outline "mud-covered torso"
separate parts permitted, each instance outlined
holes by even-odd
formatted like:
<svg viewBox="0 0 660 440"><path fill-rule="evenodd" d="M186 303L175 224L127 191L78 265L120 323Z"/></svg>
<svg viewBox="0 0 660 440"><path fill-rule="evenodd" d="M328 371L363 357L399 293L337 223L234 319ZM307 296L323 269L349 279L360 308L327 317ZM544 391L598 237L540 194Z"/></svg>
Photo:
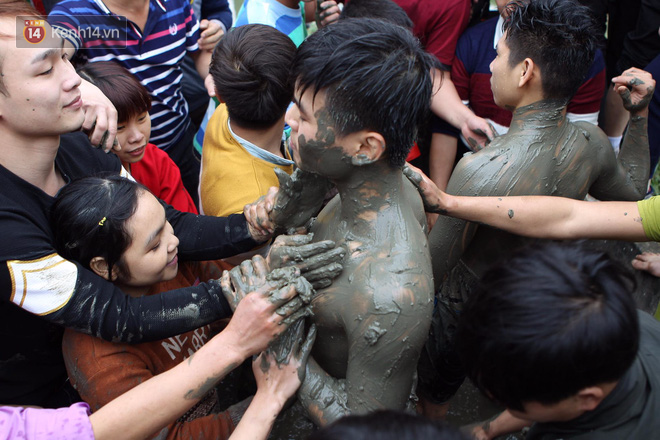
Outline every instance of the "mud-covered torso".
<svg viewBox="0 0 660 440"><path fill-rule="evenodd" d="M314 359L331 375L340 379L346 378L349 362L354 368L361 363L349 358L362 355L356 347L365 344L383 350L403 353L402 344L417 353L421 347L417 340L426 337L432 305L432 281L430 259L426 237L408 203L378 212L372 231L364 236L356 235L352 222L342 219L340 213L340 200L337 196L322 211L312 229L316 240L332 239L347 250L342 274L313 301L313 322L317 324L318 332L313 353ZM409 328L414 335L407 342L401 338L387 339L392 335L400 333L402 328ZM396 316L392 324L383 325L378 316ZM402 293L400 286L410 287ZM349 350L352 343L354 350Z"/></svg>
<svg viewBox="0 0 660 440"><path fill-rule="evenodd" d="M608 168L616 166L616 158L607 140L597 127L587 123L570 123L565 117L560 104L551 101L538 103L516 110L509 133L495 140L486 149L463 159L457 168L461 172L453 174L448 189L448 193L473 196L480 195L503 196L528 195L547 195L584 199L592 187L607 187L606 183L597 180ZM489 265L507 252L530 240L485 226L480 226L470 244L463 253L462 260L479 277ZM509 216L515 216L515 212L510 212Z"/></svg>

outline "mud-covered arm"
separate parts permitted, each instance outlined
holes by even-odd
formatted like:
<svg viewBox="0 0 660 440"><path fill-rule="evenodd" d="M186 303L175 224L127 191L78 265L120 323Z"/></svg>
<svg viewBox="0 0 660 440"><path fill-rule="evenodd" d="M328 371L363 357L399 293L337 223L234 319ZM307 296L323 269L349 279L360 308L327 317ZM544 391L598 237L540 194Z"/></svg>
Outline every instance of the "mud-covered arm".
<svg viewBox="0 0 660 440"><path fill-rule="evenodd" d="M135 298L129 297L113 284L73 262L66 260L55 252L38 259L5 261L0 267L0 285L7 296L3 298L31 313L39 315L50 322L107 340L134 343L160 339L186 332L221 318L231 316L231 310L222 293L219 282L202 283L197 286L168 292L164 294Z"/></svg>
<svg viewBox="0 0 660 440"><path fill-rule="evenodd" d="M361 299L344 304L343 320L348 344L348 362L345 379L331 377L311 356L307 364L305 379L298 393L298 397L313 421L318 425L323 426L349 413L361 414L384 408L403 410L409 398L413 377L420 351L427 337L431 310L432 285L430 277L419 274L415 277L415 283L403 281L398 289L381 277L373 293L365 292L364 302L370 302L369 295L375 295L373 301L379 306L360 306ZM321 349L318 339L315 350Z"/></svg>
<svg viewBox="0 0 660 440"><path fill-rule="evenodd" d="M483 197L453 196L439 190L431 180L416 168L409 165L404 171L409 179L416 185L422 196L427 211L488 225L509 232L524 236L551 239L579 239L583 238L640 241L650 240L645 234L637 202L590 202L552 196Z"/></svg>
<svg viewBox="0 0 660 440"><path fill-rule="evenodd" d="M655 82L649 73L635 68L627 69L621 76L612 79L615 89L620 95L624 103L624 107L630 114L629 122L621 144L621 149L617 161L612 163L613 155L609 154L602 159L605 165L605 170L589 190L594 197L604 200L639 200L645 196L647 188L650 164L648 134L648 107L655 88ZM594 130L599 132L597 141L609 146L609 142L599 130ZM580 124L586 126L590 124Z"/></svg>

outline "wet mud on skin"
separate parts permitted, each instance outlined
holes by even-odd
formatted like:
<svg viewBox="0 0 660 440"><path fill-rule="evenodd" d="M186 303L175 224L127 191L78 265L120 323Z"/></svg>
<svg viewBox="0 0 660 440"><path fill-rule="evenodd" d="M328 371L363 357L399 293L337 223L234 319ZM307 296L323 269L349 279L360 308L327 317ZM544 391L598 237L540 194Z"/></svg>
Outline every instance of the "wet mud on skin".
<svg viewBox="0 0 660 440"><path fill-rule="evenodd" d="M544 100L515 110L508 134L494 139L488 148L464 157L457 166L448 185L447 192L456 195L476 196L551 195L582 199L589 193L600 200L638 200L644 196L648 174L648 140L646 134L646 118L632 118L617 161L607 138L597 127L587 123L570 124L565 117L564 102L555 100ZM461 258L477 275L481 275L490 263L528 240L491 228L441 216L429 236L436 288ZM515 217L515 212L509 212L509 218Z"/></svg>
<svg viewBox="0 0 660 440"><path fill-rule="evenodd" d="M421 199L405 200L412 186L404 187L401 170L391 168L384 159L361 166L355 166L356 161L364 163L365 159L351 159L335 144L335 137L327 122L327 117L321 111L316 114L318 129L316 139L308 140L299 135L298 141L302 168L329 177L340 193L325 207L312 227L315 240L332 240L346 252L343 271L330 287L322 290L312 301L314 315L310 320L317 325L318 335L306 371L306 378L297 396L310 417L316 424L324 425L349 412L365 412L380 408L405 409L409 399L418 357L428 333L433 295L430 260L426 238L419 224L424 212L413 212L412 206L421 211Z"/></svg>

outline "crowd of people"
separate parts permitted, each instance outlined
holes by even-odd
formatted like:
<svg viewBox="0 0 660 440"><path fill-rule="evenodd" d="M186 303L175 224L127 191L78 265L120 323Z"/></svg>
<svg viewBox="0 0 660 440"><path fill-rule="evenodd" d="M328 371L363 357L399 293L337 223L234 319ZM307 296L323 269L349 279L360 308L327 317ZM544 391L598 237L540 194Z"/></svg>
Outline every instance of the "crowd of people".
<svg viewBox="0 0 660 440"><path fill-rule="evenodd" d="M590 0L495 0L492 11L471 0L244 0L234 9L227 0L0 0L0 273L0 331L6 341L0 355L0 439L199 438L232 439L489 439L523 431L526 439L650 439L660 428L660 323L634 303L631 270L580 243L537 240L602 239L660 241L657 199L660 112L654 79L660 72L660 4L636 0L623 15L621 2ZM444 422L451 400L467 377L503 411L490 420L459 429ZM660 277L660 255L645 253L636 257L631 266Z"/></svg>

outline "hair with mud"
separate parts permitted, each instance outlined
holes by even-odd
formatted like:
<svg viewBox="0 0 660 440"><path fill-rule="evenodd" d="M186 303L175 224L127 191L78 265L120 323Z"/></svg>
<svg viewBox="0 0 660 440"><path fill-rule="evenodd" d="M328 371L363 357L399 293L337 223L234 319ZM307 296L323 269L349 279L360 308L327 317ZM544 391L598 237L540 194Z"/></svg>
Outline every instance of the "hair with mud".
<svg viewBox="0 0 660 440"><path fill-rule="evenodd" d="M407 29L381 20L348 18L321 29L305 40L297 52L292 71L296 81L296 93L299 97L309 88L315 96L320 92L325 93L325 109L330 116L335 133L344 136L366 129L380 133L386 141L386 153L390 166L402 167L409 151L417 137L419 125L428 113L431 101L432 85L430 69L437 66L437 60L423 50L418 40Z"/></svg>
<svg viewBox="0 0 660 440"><path fill-rule="evenodd" d="M269 128L282 118L293 97L293 83L290 76L290 67L296 52L296 46L286 35L270 26L259 24L252 24L230 29L216 46L213 52L210 68L210 73L213 79L217 95L226 104L228 113L232 121L242 127L256 129Z"/></svg>
<svg viewBox="0 0 660 440"><path fill-rule="evenodd" d="M545 243L524 248L490 269L483 277L462 311L458 326L456 347L469 377L483 393L509 408L522 411L524 402L555 403L574 395L586 387L619 380L631 365L637 353L639 342L638 316L631 293L634 287L634 280L629 272L602 252L589 250L582 246Z"/></svg>
<svg viewBox="0 0 660 440"><path fill-rule="evenodd" d="M147 112L151 109L151 98L149 93L136 77L132 75L129 71L117 63L110 61L101 61L97 62L88 63L78 69L77 72L81 77L99 88L104 95L110 100L117 110L118 116L118 122L122 123L127 122L132 118Z"/></svg>
<svg viewBox="0 0 660 440"><path fill-rule="evenodd" d="M122 256L131 243L131 238L126 229L126 223L136 211L138 203L138 196L143 192L150 192L147 188L137 182L115 175L104 177L88 177L77 180L67 185L60 191L52 208L51 217L55 238L55 249L64 258L78 262L85 268L90 269L90 263L93 258L99 256L106 260L108 267L108 278L111 282L112 269L116 266L122 277L127 277L131 274L122 263Z"/></svg>
<svg viewBox="0 0 660 440"><path fill-rule="evenodd" d="M509 63L512 68L526 58L531 58L539 68L541 73L543 91L546 99L561 99L567 102L572 98L584 80L594 59L598 38L597 30L589 9L573 0L513 0L507 4L504 25L506 36L506 42L510 50Z"/></svg>

